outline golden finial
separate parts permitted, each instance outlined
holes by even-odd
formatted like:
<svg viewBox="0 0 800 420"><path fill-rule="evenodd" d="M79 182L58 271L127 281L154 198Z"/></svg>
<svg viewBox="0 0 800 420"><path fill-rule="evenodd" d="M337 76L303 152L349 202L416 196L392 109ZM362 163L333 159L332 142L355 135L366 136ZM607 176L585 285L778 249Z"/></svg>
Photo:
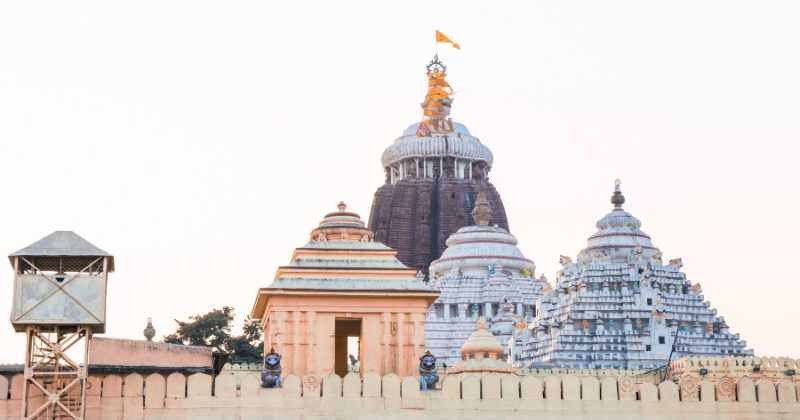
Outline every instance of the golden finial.
<svg viewBox="0 0 800 420"><path fill-rule="evenodd" d="M423 109L423 119L417 131L417 136L422 137L430 135L432 133L453 131L453 124L449 116L452 100L451 96L454 92L446 80L446 67L439 59L437 54L432 61L427 65L428 89L425 100L421 105Z"/></svg>
<svg viewBox="0 0 800 420"><path fill-rule="evenodd" d="M347 206L343 201L340 201L337 206L338 210L342 212L346 210Z"/></svg>

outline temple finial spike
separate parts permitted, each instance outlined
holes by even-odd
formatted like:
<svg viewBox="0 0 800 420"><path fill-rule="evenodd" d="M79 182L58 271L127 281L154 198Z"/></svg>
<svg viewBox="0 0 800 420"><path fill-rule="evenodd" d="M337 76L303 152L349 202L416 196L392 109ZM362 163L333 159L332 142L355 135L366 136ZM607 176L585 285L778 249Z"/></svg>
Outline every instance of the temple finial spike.
<svg viewBox="0 0 800 420"><path fill-rule="evenodd" d="M147 323L146 327L143 332L143 334L147 341L152 341L156 333L152 323L152 319L153 318L149 317L147 319Z"/></svg>
<svg viewBox="0 0 800 420"><path fill-rule="evenodd" d="M615 187L614 192L611 199L611 203L614 204L614 209L622 209L622 205L625 203L625 199L621 192L621 183L620 179L615 179L614 183Z"/></svg>
<svg viewBox="0 0 800 420"><path fill-rule="evenodd" d="M345 211L347 207L347 205L342 201L340 201L337 206L338 210L341 211Z"/></svg>

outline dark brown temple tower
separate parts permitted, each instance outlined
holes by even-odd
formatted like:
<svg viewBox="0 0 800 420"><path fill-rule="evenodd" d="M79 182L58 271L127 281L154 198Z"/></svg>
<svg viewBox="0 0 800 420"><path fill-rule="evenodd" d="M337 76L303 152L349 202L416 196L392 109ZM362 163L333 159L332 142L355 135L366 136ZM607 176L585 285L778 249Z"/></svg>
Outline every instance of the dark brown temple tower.
<svg viewBox="0 0 800 420"><path fill-rule="evenodd" d="M376 191L369 219L369 227L375 234L375 240L384 243L398 251L398 258L404 263L427 273L430 263L439 257L445 248L447 238L461 227L474 224L472 214L476 193L483 188L493 210L491 222L508 230L508 223L502 201L494 186L487 179L493 160L492 152L469 132L464 125L454 122L449 118L452 90L446 80L446 68L436 56L427 66L428 92L422 106L424 113L422 122L412 125L383 152L382 161L385 172L385 184Z"/></svg>

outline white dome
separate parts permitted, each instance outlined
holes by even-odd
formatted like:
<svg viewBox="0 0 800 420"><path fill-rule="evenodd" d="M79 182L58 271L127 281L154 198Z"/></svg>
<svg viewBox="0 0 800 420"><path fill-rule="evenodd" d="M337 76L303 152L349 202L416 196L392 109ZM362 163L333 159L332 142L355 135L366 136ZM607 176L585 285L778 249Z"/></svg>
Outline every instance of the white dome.
<svg viewBox="0 0 800 420"><path fill-rule="evenodd" d="M424 137L417 137L416 134L419 123L412 124L404 132L402 136L397 139L383 152L382 159L383 166L387 167L404 159L413 158L453 157L478 161L486 161L491 168L493 156L489 148L482 144L479 139L471 135L469 131L463 124L453 122L454 132L446 134L436 134Z"/></svg>
<svg viewBox="0 0 800 420"><path fill-rule="evenodd" d="M533 262L525 257L521 251L516 247L517 239L505 229L497 227L477 225L462 228L448 238L447 247L439 259L431 264L430 270L435 273L442 273L454 268L465 270L472 268L479 268L484 270L490 265L498 265L508 269L527 270L532 273L536 270Z"/></svg>
<svg viewBox="0 0 800 420"><path fill-rule="evenodd" d="M619 189L619 184L617 184L615 193L611 200L615 207L612 211L599 220L596 224L598 231L588 238L588 246L579 253L579 262L591 262L596 260L617 259L626 259L639 249L642 257L660 259L660 251L653 244L649 235L641 230L641 222L631 214L622 209L622 205L625 201Z"/></svg>

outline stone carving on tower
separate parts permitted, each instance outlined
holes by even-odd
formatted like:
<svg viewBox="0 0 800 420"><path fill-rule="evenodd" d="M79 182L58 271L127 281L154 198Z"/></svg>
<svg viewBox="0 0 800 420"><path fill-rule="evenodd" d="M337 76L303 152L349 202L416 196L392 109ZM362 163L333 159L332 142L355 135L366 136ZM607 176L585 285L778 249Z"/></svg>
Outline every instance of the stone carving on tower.
<svg viewBox="0 0 800 420"><path fill-rule="evenodd" d="M617 179L612 200L613 210L597 222L598 232L589 237L587 247L580 252L575 263L567 257L561 257L562 269L558 272L555 287L539 300L540 311L530 329L519 331L513 344L518 350L514 356L514 365L522 367L609 368L647 369L664 367L670 357L674 360L683 356L744 356L753 354L738 334L731 333L725 320L706 302L699 284L692 285L681 270L683 263L679 257L663 265L661 251L652 244L650 236L640 230L641 222L622 208L625 200Z"/></svg>
<svg viewBox="0 0 800 420"><path fill-rule="evenodd" d="M517 239L502 227L489 225L493 213L485 190L480 190L476 197L473 215L476 225L461 228L447 240L447 248L438 260L434 261L430 267L431 285L442 293L428 310L425 327L427 349L441 361L452 367L460 358L459 350L475 328L477 319L486 319L488 331L496 336L503 346L507 346L515 330L523 328L533 319L536 311L535 302L545 288L546 280L534 278L535 264L526 258L516 246Z"/></svg>
<svg viewBox="0 0 800 420"><path fill-rule="evenodd" d="M446 80L447 68L436 56L427 66L428 89L423 104L423 117L421 122L413 124L383 152L382 161L385 173L385 183L375 193L369 220L369 229L375 233L375 240L384 243L398 251L398 258L405 264L427 273L430 263L441 255L448 237L460 228L474 223L472 213L477 192L483 189L494 211L489 222L508 230L508 223L502 201L496 189L487 179L493 163L493 156L490 150L462 124L453 121L450 115L454 92Z"/></svg>

